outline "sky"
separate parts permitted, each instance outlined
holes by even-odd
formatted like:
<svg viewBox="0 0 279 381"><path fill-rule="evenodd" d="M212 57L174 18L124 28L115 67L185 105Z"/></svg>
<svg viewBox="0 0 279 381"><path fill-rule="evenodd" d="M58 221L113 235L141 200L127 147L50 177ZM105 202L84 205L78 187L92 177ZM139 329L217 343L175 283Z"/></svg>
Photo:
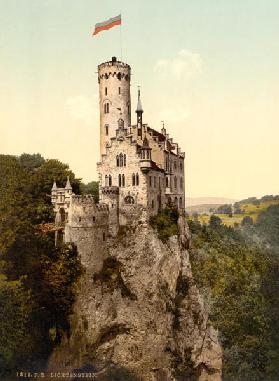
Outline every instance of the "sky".
<svg viewBox="0 0 279 381"><path fill-rule="evenodd" d="M279 0L159 0L154 1L110 0L0 0L0 152L5 154L40 153L46 158L56 158L68 164L75 174L86 182L97 179L96 164L99 160L99 125L97 65L115 56L132 66L131 94L133 111L135 109L137 86L141 86L144 122L159 130L163 119L168 132L185 152L186 195L190 197L227 197L236 199L279 193L279 23ZM123 25L91 37L95 24L121 13ZM136 120L133 112L132 121Z"/></svg>

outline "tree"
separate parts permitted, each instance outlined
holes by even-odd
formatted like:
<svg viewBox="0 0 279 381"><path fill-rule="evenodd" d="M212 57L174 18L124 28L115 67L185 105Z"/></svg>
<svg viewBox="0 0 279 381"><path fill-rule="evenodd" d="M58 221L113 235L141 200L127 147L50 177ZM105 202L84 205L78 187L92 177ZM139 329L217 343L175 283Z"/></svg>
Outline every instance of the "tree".
<svg viewBox="0 0 279 381"><path fill-rule="evenodd" d="M249 226L253 225L253 221L252 217L248 216L244 216L246 217L243 217L241 224L243 226L247 226L251 225Z"/></svg>

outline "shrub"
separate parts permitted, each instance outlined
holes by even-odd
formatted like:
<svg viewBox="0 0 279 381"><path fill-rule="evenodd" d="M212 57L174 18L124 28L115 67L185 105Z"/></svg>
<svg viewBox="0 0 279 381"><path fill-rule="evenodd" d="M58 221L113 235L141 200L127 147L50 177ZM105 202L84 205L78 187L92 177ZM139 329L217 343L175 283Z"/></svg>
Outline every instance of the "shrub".
<svg viewBox="0 0 279 381"><path fill-rule="evenodd" d="M164 242L166 242L171 236L179 234L178 233L178 227L177 223L179 215L177 210L172 208L166 208L157 214L157 215L150 218L150 224L153 228L157 230L159 238Z"/></svg>

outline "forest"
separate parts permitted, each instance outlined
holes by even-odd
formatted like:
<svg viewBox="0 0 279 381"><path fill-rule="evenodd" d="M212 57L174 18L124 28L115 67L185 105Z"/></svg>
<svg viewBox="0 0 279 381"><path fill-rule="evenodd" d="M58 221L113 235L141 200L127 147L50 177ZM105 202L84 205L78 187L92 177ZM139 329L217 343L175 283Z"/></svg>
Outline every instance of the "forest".
<svg viewBox="0 0 279 381"><path fill-rule="evenodd" d="M63 186L68 175L75 193L91 192L97 197L97 183L83 184L70 169L68 165L55 160L46 160L39 154L23 154L20 156L0 155L0 344L0 378L4 379L22 367L34 370L43 370L50 353L59 342L62 334L69 329L69 317L75 297L75 283L82 271L78 256L74 247L64 245L54 246L52 221L54 217L50 200L50 192L54 178L59 186ZM190 252L193 273L199 288L205 299L211 320L218 331L224 354L223 381L274 381L279 380L279 205L271 205L261 212L254 223L232 227L224 225L219 217L213 214L208 223L202 223L197 219L189 219L193 242ZM159 237L166 243L169 236L177 233L177 214L172 211L165 211L151 221L152 226L159 231Z"/></svg>

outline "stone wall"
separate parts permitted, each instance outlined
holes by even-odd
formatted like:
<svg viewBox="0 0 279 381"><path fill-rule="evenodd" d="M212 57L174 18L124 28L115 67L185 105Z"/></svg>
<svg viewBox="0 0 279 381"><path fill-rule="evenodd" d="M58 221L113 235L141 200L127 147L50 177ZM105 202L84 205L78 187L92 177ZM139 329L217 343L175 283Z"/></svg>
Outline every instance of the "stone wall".
<svg viewBox="0 0 279 381"><path fill-rule="evenodd" d="M65 226L65 242L71 242L76 245L81 257L82 264L88 268L92 266L95 268L99 268L102 260L102 256L106 248L106 243L109 232L109 210L107 205L103 204L95 204L93 197L72 196L71 206L68 218L68 221Z"/></svg>
<svg viewBox="0 0 279 381"><path fill-rule="evenodd" d="M113 62L109 61L98 66L99 94L100 122L100 147L101 155L106 152L106 144L110 142L110 138L114 137L117 126L117 122L120 117L120 110L121 108L122 117L126 128L131 125L131 111L130 88L130 66L118 61ZM105 104L109 104L109 112L105 112ZM106 131L106 124L108 127L108 131Z"/></svg>

